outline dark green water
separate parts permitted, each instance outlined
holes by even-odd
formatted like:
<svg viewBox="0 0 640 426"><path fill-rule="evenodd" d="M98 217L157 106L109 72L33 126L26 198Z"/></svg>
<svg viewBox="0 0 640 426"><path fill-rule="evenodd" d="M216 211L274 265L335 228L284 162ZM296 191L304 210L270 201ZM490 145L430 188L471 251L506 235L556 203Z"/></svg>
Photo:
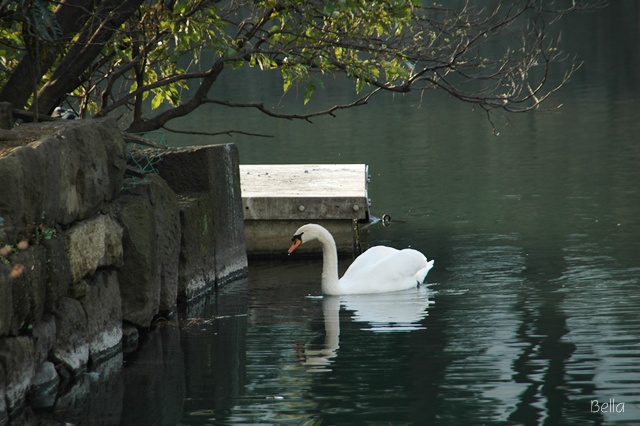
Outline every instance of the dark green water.
<svg viewBox="0 0 640 426"><path fill-rule="evenodd" d="M211 131L238 129L275 135L271 140L238 136L232 138L174 137L173 144L237 142L243 163L367 163L370 167L373 214L389 213L397 224L372 229L374 243L417 248L437 261L425 287L409 293L381 295L374 298L320 298L320 262L293 257L251 263L249 279L230 286L186 315L202 319L182 327L159 327L139 354L126 359L125 369L111 377L116 402L93 408L86 424L287 424L291 425L400 424L492 424L560 425L640 424L640 87L640 6L623 0L595 13L570 17L563 25L565 47L585 61L573 80L554 100L564 105L559 111L515 116L494 116L497 136L483 114L441 95L380 97L367 107L338 113L338 118L318 118L314 123L270 121L257 114L211 108L179 124L185 129L212 123ZM282 87L279 78L252 80L249 71L246 79L229 80L216 96L225 99L225 92L243 93L247 100L267 102ZM319 107L346 100L350 89L340 83L318 94L312 102ZM68 419L87 419L86 409L68 413Z"/></svg>

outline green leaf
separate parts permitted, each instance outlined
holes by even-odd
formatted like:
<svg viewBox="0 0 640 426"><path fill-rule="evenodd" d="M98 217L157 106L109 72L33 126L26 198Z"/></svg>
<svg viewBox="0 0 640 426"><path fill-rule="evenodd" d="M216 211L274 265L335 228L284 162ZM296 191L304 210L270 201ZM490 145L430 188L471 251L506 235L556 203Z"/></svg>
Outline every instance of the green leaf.
<svg viewBox="0 0 640 426"><path fill-rule="evenodd" d="M290 89L293 82L293 77L289 70L284 69L282 70L283 82L283 91L286 93Z"/></svg>
<svg viewBox="0 0 640 426"><path fill-rule="evenodd" d="M162 104L164 100L164 96L160 93L156 93L152 100L152 101L151 105L152 109L156 109Z"/></svg>
<svg viewBox="0 0 640 426"><path fill-rule="evenodd" d="M312 94L316 91L316 87L313 81L311 79L308 83L305 91L304 104L305 105L310 101Z"/></svg>

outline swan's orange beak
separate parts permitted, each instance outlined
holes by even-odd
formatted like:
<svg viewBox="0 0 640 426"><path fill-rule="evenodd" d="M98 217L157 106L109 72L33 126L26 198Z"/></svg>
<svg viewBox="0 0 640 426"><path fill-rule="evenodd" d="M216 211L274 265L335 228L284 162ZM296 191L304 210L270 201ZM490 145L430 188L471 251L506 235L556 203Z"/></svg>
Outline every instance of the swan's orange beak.
<svg viewBox="0 0 640 426"><path fill-rule="evenodd" d="M294 236L292 239L292 244L289 249L287 254L291 254L302 242L301 238L298 236Z"/></svg>

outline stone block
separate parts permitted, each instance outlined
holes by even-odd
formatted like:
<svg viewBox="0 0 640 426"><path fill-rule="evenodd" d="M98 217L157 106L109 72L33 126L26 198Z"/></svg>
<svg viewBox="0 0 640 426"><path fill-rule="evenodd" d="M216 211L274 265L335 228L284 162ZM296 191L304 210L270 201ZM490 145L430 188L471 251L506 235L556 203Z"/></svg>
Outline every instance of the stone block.
<svg viewBox="0 0 640 426"><path fill-rule="evenodd" d="M21 264L24 266L22 274L10 280L12 288L12 296L13 312L11 328L11 334L14 335L30 330L36 323L40 321L43 315L45 307L46 289L46 251L42 245L32 245L26 251L21 251L12 256L12 265Z"/></svg>
<svg viewBox="0 0 640 426"><path fill-rule="evenodd" d="M120 290L116 271L101 270L95 274L94 278L89 284L89 290L86 296L80 300L87 315L87 331L90 362L95 365L121 351L122 331L122 302L120 296Z"/></svg>
<svg viewBox="0 0 640 426"><path fill-rule="evenodd" d="M29 391L30 395L31 406L37 408L45 408L54 406L57 394L58 386L60 380L53 363L46 361L40 364L36 369L35 375Z"/></svg>
<svg viewBox="0 0 640 426"><path fill-rule="evenodd" d="M77 282L85 276L94 273L98 267L107 266L117 266L122 264L123 249L122 244L122 227L110 216L99 214L93 218L80 222L65 232L72 282Z"/></svg>
<svg viewBox="0 0 640 426"><path fill-rule="evenodd" d="M67 296L79 300L87 295L89 291L89 283L84 279L79 280L81 281L74 282L70 285L68 291Z"/></svg>
<svg viewBox="0 0 640 426"><path fill-rule="evenodd" d="M147 177L147 182L137 185L119 198L116 207L118 218L124 229L123 236L124 263L119 272L119 278L123 303L123 318L139 327L145 328L149 326L154 316L159 313L168 313L173 312L177 301L181 231L179 205L176 195L160 176L152 174Z"/></svg>
<svg viewBox="0 0 640 426"><path fill-rule="evenodd" d="M120 195L123 186L125 175L128 155L122 134L115 120L110 118L95 120L98 124L93 127L93 131L97 139L102 141L105 147L107 160L106 165L106 189L104 197L104 201L108 202L113 201ZM90 149L88 154L91 155Z"/></svg>
<svg viewBox="0 0 640 426"><path fill-rule="evenodd" d="M209 191L195 194L179 197L180 203L181 237L179 267L179 279L178 290L180 299L189 301L215 288L215 238L212 213L213 201Z"/></svg>
<svg viewBox="0 0 640 426"><path fill-rule="evenodd" d="M216 254L214 266L217 286L246 274L247 266L246 247L244 233L244 219L240 182L238 149L234 144L223 144L198 147L173 149L163 153L161 162L156 165L160 175L178 195L187 195L205 192L211 194L212 204L208 213L212 218L214 250Z"/></svg>
<svg viewBox="0 0 640 426"><path fill-rule="evenodd" d="M23 165L38 166L38 173L33 173L28 169L24 170L25 212L25 221L43 222L46 226L53 226L58 223L65 225L79 219L81 210L86 211L90 207L95 214L100 205L93 199L84 199L83 195L85 183L85 175L92 173L90 164L81 163L81 153L79 146L87 142L70 139L59 131L18 151L14 154L20 158ZM99 154L101 145L100 141L93 141ZM94 192L91 197L99 196L98 188L93 188ZM96 159L100 161L106 161L105 157Z"/></svg>
<svg viewBox="0 0 640 426"><path fill-rule="evenodd" d="M25 400L25 396L35 375L34 349L32 340L29 337L23 336L17 337L9 337L0 339L0 364L4 370L5 374L5 392L7 408L10 415L21 408L24 404Z"/></svg>
<svg viewBox="0 0 640 426"><path fill-rule="evenodd" d="M32 335L34 350L34 360L36 364L44 362L48 357L49 352L55 342L56 334L56 325L55 318L50 313L46 313L41 321L34 325L31 335Z"/></svg>
<svg viewBox="0 0 640 426"><path fill-rule="evenodd" d="M4 425L8 424L8 411L6 403L6 383L7 385L6 375L2 363L0 363L0 425Z"/></svg>
<svg viewBox="0 0 640 426"><path fill-rule="evenodd" d="M42 245L45 246L47 262L46 264L47 284L45 306L45 310L51 312L56 310L59 299L67 294L69 286L72 282L71 268L68 254L67 243L67 239L62 234L58 234L51 239L42 241Z"/></svg>
<svg viewBox="0 0 640 426"><path fill-rule="evenodd" d="M122 314L124 319L141 328L148 328L152 320L159 310L161 288L160 267L156 251L157 233L153 209L148 198L144 196L127 195L119 197L118 204L118 217L124 231L122 241L124 262L118 270L118 277L122 302Z"/></svg>
<svg viewBox="0 0 640 426"><path fill-rule="evenodd" d="M10 334L13 315L13 291L12 281L9 276L10 271L10 267L1 263L0 264L0 337Z"/></svg>
<svg viewBox="0 0 640 426"><path fill-rule="evenodd" d="M53 360L57 363L62 363L72 374L77 374L85 369L89 358L89 348L87 330L87 316L81 304L78 300L65 297L59 301L59 307L55 313L56 329L56 339L50 354Z"/></svg>
<svg viewBox="0 0 640 426"><path fill-rule="evenodd" d="M156 168L159 174L169 185L176 194L187 194L203 192L209 192L213 189L212 174L212 169L215 165L212 159L212 151L221 149L225 145L212 145L214 146L170 148L161 153L162 161L156 164Z"/></svg>
<svg viewBox="0 0 640 426"><path fill-rule="evenodd" d="M159 311L163 313L174 312L177 299L181 234L180 209L176 195L162 178L156 174L148 175L148 196L153 211L156 233L156 241L154 247L154 252L157 257L160 270L160 294Z"/></svg>
<svg viewBox="0 0 640 426"><path fill-rule="evenodd" d="M212 171L214 202L214 216L216 256L216 282L219 286L242 276L246 276L248 268L244 230L244 218L239 169L239 154L236 146L232 144L227 144L217 150L213 151L213 158L216 164Z"/></svg>
<svg viewBox="0 0 640 426"><path fill-rule="evenodd" d="M77 220L90 217L100 210L106 201L111 201L117 196L122 186L126 164L123 140L115 122L109 119L99 120L73 120L19 126L23 129L13 131L42 135L39 140L17 148L0 158L0 216L4 219L3 232L7 241L12 242L18 235L31 227L42 225L51 227L57 224L67 225Z"/></svg>
<svg viewBox="0 0 640 426"><path fill-rule="evenodd" d="M33 143L32 147L46 159L42 172L46 177L43 187L51 190L51 195L45 194L43 201L43 212L55 222L67 224L79 219L84 219L92 216L101 209L105 201L110 201L116 198L122 186L126 164L124 141L115 122L109 118L98 120L78 120L55 122L49 125L54 131L51 135Z"/></svg>
<svg viewBox="0 0 640 426"><path fill-rule="evenodd" d="M0 225L0 233L1 234L0 244L14 244L25 223L24 212L25 199L23 179L24 181L24 171L20 159L14 155L0 157L0 217L3 221Z"/></svg>

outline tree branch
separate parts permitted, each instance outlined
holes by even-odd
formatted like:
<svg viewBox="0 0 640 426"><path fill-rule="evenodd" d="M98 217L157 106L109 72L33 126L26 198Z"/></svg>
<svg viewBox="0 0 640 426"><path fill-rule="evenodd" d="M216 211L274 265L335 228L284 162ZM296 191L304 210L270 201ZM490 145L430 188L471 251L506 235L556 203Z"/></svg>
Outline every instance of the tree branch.
<svg viewBox="0 0 640 426"><path fill-rule="evenodd" d="M203 104L207 94L218 77L224 68L224 61L216 61L210 70L206 73L194 95L189 101L166 111L162 112L147 120L134 120L126 131L133 133L142 133L158 129L172 119L184 116L190 113Z"/></svg>
<svg viewBox="0 0 640 426"><path fill-rule="evenodd" d="M233 134L238 134L257 137L269 138L273 138L275 136L264 134L233 130L224 131L218 132L190 131L189 131L170 128L165 125L161 127L161 128L170 132L174 133L192 135L211 136L213 137L222 135L233 136Z"/></svg>
<svg viewBox="0 0 640 426"><path fill-rule="evenodd" d="M316 117L330 115L328 116L336 117L335 112L341 110L366 105L373 96L382 89L381 88L377 88L366 95L348 104L335 105L327 109L304 114L295 114L277 113L268 109L263 103L239 103L228 101L224 101L212 99L204 99L204 102L236 108L253 108L271 117L292 120L302 120L312 123L311 119Z"/></svg>

